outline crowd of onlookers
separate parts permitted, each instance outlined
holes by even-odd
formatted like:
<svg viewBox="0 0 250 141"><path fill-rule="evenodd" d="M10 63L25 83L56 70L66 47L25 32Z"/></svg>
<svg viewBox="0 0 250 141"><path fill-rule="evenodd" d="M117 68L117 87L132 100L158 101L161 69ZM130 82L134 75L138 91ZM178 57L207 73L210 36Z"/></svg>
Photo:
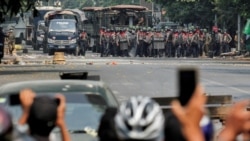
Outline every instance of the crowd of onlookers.
<svg viewBox="0 0 250 141"><path fill-rule="evenodd" d="M155 101L148 97L142 96L133 96L126 101L121 103L119 107L108 107L100 120L100 123L98 131L99 140L102 141L181 141L210 141L214 140L219 141L235 141L238 135L242 135L245 141L249 140L250 122L250 112L246 109L249 104L249 100L241 101L234 104L231 109L226 118L224 127L216 137L213 129L208 126L211 121L207 122L206 126L201 126L200 122L204 117L208 116L204 107L206 103L207 98L204 94L203 86L199 84L196 88L191 98L186 106L182 106L178 100L172 101L171 105L172 107L171 112L164 114L160 106ZM3 107L0 108L0 141L54 141L53 137L50 136L53 129L57 126L60 130L61 138L64 141L70 141L70 136L65 122L66 100L63 95L59 94L54 97L46 96L37 96L32 90L26 89L21 91L19 96L23 111L17 125L12 124L12 118L9 112Z"/></svg>

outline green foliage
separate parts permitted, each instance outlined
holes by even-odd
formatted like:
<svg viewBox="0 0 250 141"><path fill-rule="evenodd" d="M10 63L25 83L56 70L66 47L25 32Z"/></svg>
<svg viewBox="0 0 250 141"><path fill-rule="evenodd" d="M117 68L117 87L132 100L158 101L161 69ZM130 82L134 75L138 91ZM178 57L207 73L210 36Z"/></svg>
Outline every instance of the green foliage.
<svg viewBox="0 0 250 141"><path fill-rule="evenodd" d="M219 27L223 27L223 26L227 29L236 29L237 27L237 15L240 14L242 18L243 24L244 24L247 18L250 18L250 1L248 0L166 0L154 0L157 2L163 7L168 10L167 11L167 15L170 19L170 20L182 23L191 23L196 24L202 26L207 26L211 27L215 23L214 18L215 14L217 15L218 19L218 23Z"/></svg>
<svg viewBox="0 0 250 141"><path fill-rule="evenodd" d="M13 16L19 13L20 12L25 12L33 8L34 8L34 6L35 0L0 0L0 23L4 22L4 17L7 16Z"/></svg>
<svg viewBox="0 0 250 141"><path fill-rule="evenodd" d="M169 16L172 21L179 22L184 24L188 24L191 23L199 25L203 27L213 24L214 12L211 10L214 9L214 5L210 2L207 0L193 2L191 1L183 1L169 0L168 2L164 2L166 3L162 6L165 7L167 10L167 16ZM163 2L163 1L164 0L160 1Z"/></svg>

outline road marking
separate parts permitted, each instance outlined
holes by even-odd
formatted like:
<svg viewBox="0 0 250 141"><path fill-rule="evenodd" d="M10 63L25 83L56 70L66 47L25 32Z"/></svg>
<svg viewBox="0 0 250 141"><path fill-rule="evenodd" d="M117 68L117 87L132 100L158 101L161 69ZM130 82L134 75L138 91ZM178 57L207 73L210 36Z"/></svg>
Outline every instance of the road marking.
<svg viewBox="0 0 250 141"><path fill-rule="evenodd" d="M249 91L246 91L235 87L229 86L219 82L214 81L207 79L201 79L203 80L210 83L222 86L230 89L235 91L249 95L250 95Z"/></svg>

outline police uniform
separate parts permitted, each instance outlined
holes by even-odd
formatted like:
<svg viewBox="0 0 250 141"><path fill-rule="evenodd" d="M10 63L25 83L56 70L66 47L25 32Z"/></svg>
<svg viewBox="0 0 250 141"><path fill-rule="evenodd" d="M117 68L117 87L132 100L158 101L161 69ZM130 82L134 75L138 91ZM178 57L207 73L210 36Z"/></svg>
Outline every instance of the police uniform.
<svg viewBox="0 0 250 141"><path fill-rule="evenodd" d="M183 33L180 31L178 31L178 36L175 38L177 38L176 41L176 45L175 43L176 47L175 45L176 51L177 58L178 57L182 57L180 56L184 54L183 51L184 53L183 48L183 42L184 44L183 39Z"/></svg>
<svg viewBox="0 0 250 141"><path fill-rule="evenodd" d="M218 56L219 56L221 52L222 38L221 30L219 28L218 32L215 32L214 39L214 44L213 53L214 51L213 55Z"/></svg>
<svg viewBox="0 0 250 141"><path fill-rule="evenodd" d="M205 41L204 46L203 48L206 56L208 56L208 53L210 49L210 44L212 40L211 34L206 31L208 30L204 30L205 37Z"/></svg>
<svg viewBox="0 0 250 141"><path fill-rule="evenodd" d="M154 47L154 53L155 57L159 56L160 58L162 55L162 53L165 47L165 45L164 38L165 38L163 34L162 34L160 29L158 29L154 35L153 37Z"/></svg>
<svg viewBox="0 0 250 141"><path fill-rule="evenodd" d="M188 35L186 36L188 36L187 40L187 44L185 45L187 45L186 50L186 57L190 57L191 56L193 52L192 47L192 43L191 43L193 36L194 35L192 31L189 31Z"/></svg>
<svg viewBox="0 0 250 141"><path fill-rule="evenodd" d="M172 31L169 29L167 29L165 36L165 43L166 41L165 46L165 56L167 57L171 57L171 50L173 45L172 42L173 38Z"/></svg>
<svg viewBox="0 0 250 141"><path fill-rule="evenodd" d="M132 29L130 35L129 33L129 38L130 46L129 55L130 57L134 57L136 52L136 33L135 29Z"/></svg>
<svg viewBox="0 0 250 141"><path fill-rule="evenodd" d="M147 57L151 56L152 52L151 54L152 50L152 36L153 36L151 32L150 33L150 29L149 28L145 34L145 38L143 39L144 43L144 55Z"/></svg>
<svg viewBox="0 0 250 141"><path fill-rule="evenodd" d="M128 56L128 47L130 43L129 42L129 38L126 30L124 28L120 33L118 37L119 39L119 43L121 54L121 56Z"/></svg>
<svg viewBox="0 0 250 141"><path fill-rule="evenodd" d="M5 41L5 37L8 37L3 33L2 28L1 26L0 28L0 63L1 65L1 60L4 56L4 49Z"/></svg>
<svg viewBox="0 0 250 141"><path fill-rule="evenodd" d="M232 38L230 34L229 34L225 31L223 35L222 44L222 52L229 52L230 51L229 47L230 49L229 44L232 40Z"/></svg>
<svg viewBox="0 0 250 141"><path fill-rule="evenodd" d="M8 46L10 55L13 55L13 51L15 51L15 36L13 32L13 29L11 29L9 30L8 39Z"/></svg>
<svg viewBox="0 0 250 141"><path fill-rule="evenodd" d="M104 53L105 39L104 35L105 33L105 28L101 28L99 32L100 40L99 38L100 52L102 58Z"/></svg>
<svg viewBox="0 0 250 141"><path fill-rule="evenodd" d="M109 35L110 37L110 29L107 29L104 34L104 46L103 50L104 48L103 55L107 57L109 54L110 53L109 48L110 40L109 42L110 38Z"/></svg>
<svg viewBox="0 0 250 141"><path fill-rule="evenodd" d="M80 43L80 47L79 56L80 54L84 56L85 56L85 53L89 45L89 39L87 34L85 30L83 30L83 31L80 35L80 40L81 38Z"/></svg>
<svg viewBox="0 0 250 141"><path fill-rule="evenodd" d="M109 47L111 55L116 56L117 56L117 50L118 44L118 40L116 32L112 30L109 37L109 43L110 41L109 46Z"/></svg>
<svg viewBox="0 0 250 141"><path fill-rule="evenodd" d="M141 28L139 31L138 29L137 36L137 51L136 55L140 55L138 56L143 57L144 53L143 55L144 41L143 40L145 37L145 33Z"/></svg>

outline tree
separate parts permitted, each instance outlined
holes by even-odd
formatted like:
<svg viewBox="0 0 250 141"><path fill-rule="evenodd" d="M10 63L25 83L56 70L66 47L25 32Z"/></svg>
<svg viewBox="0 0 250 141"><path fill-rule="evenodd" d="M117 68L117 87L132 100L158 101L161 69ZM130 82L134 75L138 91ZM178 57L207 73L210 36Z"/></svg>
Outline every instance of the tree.
<svg viewBox="0 0 250 141"><path fill-rule="evenodd" d="M7 15L12 17L13 16L14 16L20 12L22 13L34 8L35 9L34 5L35 5L36 0L0 0L0 23L4 22L4 17Z"/></svg>
<svg viewBox="0 0 250 141"><path fill-rule="evenodd" d="M167 11L168 18L169 16L171 20L177 22L184 24L188 24L190 23L198 25L204 27L211 26L213 23L214 16L214 12L213 11L214 7L213 3L209 0L200 0L196 1L192 0L168 0L167 2L164 0L158 0L154 2L156 2L162 5Z"/></svg>

